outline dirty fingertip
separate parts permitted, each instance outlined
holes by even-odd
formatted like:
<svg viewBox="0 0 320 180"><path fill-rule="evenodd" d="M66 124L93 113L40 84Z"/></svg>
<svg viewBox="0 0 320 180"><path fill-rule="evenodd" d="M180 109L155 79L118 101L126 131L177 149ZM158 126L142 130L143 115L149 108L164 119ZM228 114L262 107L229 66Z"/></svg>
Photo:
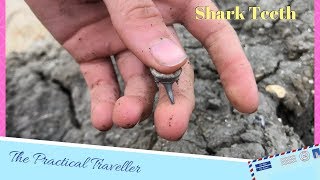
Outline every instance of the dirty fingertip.
<svg viewBox="0 0 320 180"><path fill-rule="evenodd" d="M112 117L114 124L115 124L123 128L131 128L135 126L141 119L143 115L144 107L142 101L140 101L137 97L131 96L124 96L119 99L118 100L115 105Z"/></svg>
<svg viewBox="0 0 320 180"><path fill-rule="evenodd" d="M106 103L107 104L97 106L92 108L91 117L92 126L101 131L106 131L112 128L113 125L112 120L112 111L113 105Z"/></svg>
<svg viewBox="0 0 320 180"><path fill-rule="evenodd" d="M160 137L170 141L176 141L180 140L186 131L188 127L189 117L190 119L190 114L181 112L181 106L178 105L180 104L170 105L166 105L163 103L158 106L155 112L155 120L154 120L156 131Z"/></svg>
<svg viewBox="0 0 320 180"><path fill-rule="evenodd" d="M247 89L245 92L243 89L242 94L240 90L238 90L238 89L232 92L232 90L230 91L228 91L228 95L227 95L232 104L239 112L246 113L250 114L256 112L258 108L259 104L259 96L258 91L256 87L252 87L254 88Z"/></svg>

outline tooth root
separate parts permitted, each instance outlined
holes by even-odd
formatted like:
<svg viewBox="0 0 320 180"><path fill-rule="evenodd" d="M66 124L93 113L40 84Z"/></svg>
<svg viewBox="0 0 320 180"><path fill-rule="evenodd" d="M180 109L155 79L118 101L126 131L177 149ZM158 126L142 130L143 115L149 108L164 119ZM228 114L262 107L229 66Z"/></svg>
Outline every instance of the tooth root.
<svg viewBox="0 0 320 180"><path fill-rule="evenodd" d="M166 90L168 96L170 100L171 104L172 104L176 103L174 101L174 96L172 88L172 83L165 83L163 84Z"/></svg>

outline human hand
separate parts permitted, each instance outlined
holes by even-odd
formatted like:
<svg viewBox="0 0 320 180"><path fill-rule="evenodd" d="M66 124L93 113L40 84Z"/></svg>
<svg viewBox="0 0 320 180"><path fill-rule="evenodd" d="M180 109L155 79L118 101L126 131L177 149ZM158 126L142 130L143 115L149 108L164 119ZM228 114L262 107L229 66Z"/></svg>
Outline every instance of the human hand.
<svg viewBox="0 0 320 180"><path fill-rule="evenodd" d="M94 127L100 130L107 130L112 127L112 123L124 128L129 128L151 115L155 94L157 90L156 85L147 67L151 67L163 73L171 73L182 67L179 83L173 86L175 97L175 105L171 105L163 86L159 86L159 100L154 115L156 131L162 137L169 140L179 140L186 130L195 102L193 87L194 76L192 66L187 62L187 57L178 40L172 27L172 23L181 23L202 43L209 53L217 69L227 96L235 108L244 113L250 113L256 111L258 104L258 97L257 88L251 67L242 49L237 36L231 25L227 21L217 20L201 21L195 19L194 9L198 6L210 6L212 10L217 10L216 6L209 0L194 0L190 1L178 0L134 0L128 1L120 0L116 1L110 0L60 0L56 1L48 0L25 0L36 15L52 34L69 52L79 64L82 73L90 90L91 102L91 117ZM109 57L115 55L118 68L125 83L124 97L120 97L119 87L112 63Z"/></svg>

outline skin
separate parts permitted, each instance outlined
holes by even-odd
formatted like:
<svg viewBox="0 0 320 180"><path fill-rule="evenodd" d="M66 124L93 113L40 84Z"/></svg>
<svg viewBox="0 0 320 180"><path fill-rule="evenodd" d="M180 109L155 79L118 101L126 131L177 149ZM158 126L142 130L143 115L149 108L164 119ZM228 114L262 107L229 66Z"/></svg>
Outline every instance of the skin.
<svg viewBox="0 0 320 180"><path fill-rule="evenodd" d="M167 52L173 49L170 45L159 48L152 48L158 43L169 41L182 49L179 41L172 27L172 23L181 23L202 43L209 53L217 69L227 96L234 107L242 113L251 113L257 110L258 104L258 91L251 67L243 51L235 31L227 21L200 21L195 19L194 9L198 6L210 6L213 11L218 9L210 0L129 0L55 0L25 0L31 9L57 40L75 59L79 64L82 73L90 90L91 100L91 119L94 127L100 130L108 130L115 124L124 128L131 128L140 121L148 117L151 113L157 87L149 71L149 66L163 73L171 73L182 67L183 70L178 84L174 84L173 88L175 96L176 105L171 105L163 86L159 86L159 100L154 113L155 125L158 135L168 140L179 140L187 129L190 116L194 108L195 100L193 87L194 77L192 66L184 56L179 59L171 59L164 63L159 63L158 58L168 54ZM115 55L117 64L125 84L124 96L120 97L119 86L109 57ZM158 53L156 57L153 53Z"/></svg>

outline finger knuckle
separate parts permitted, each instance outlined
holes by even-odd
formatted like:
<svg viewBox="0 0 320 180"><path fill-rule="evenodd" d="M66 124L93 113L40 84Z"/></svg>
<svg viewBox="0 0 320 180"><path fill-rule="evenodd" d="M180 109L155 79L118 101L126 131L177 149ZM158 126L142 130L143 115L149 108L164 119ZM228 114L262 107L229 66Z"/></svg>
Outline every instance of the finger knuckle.
<svg viewBox="0 0 320 180"><path fill-rule="evenodd" d="M161 14L159 11L152 2L147 2L139 1L139 2L127 7L128 8L124 8L122 13L123 13L128 21L132 21L133 20L137 21L142 20L144 21L150 19L161 18Z"/></svg>
<svg viewBox="0 0 320 180"><path fill-rule="evenodd" d="M208 49L212 48L216 43L220 37L223 37L223 33L224 34L231 29L229 24L227 22L223 22L218 24L217 25L211 32L210 31L204 39L204 46Z"/></svg>

